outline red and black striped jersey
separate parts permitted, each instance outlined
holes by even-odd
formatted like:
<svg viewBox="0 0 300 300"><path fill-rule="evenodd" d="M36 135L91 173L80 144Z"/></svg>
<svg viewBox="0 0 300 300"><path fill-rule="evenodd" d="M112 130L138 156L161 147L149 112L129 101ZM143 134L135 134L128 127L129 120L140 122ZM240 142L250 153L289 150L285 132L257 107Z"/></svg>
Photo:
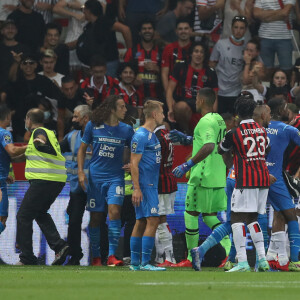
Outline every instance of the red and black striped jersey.
<svg viewBox="0 0 300 300"><path fill-rule="evenodd" d="M181 101L185 99L196 99L197 93L199 89L206 87L213 88L216 92L218 89L218 81L216 73L214 69L208 67L196 70L190 64L182 63L176 63L174 69L170 79L176 82L177 86L174 95L174 101Z"/></svg>
<svg viewBox="0 0 300 300"><path fill-rule="evenodd" d="M169 69L169 75L172 74L175 64L180 62L183 63L188 63L189 61L189 53L191 45L191 43L184 47L180 47L178 41L175 42L167 45L166 45L163 51L162 58L162 67L168 67Z"/></svg>
<svg viewBox="0 0 300 300"><path fill-rule="evenodd" d="M146 51L141 44L137 44L137 46L133 48L129 48L126 53L124 59L125 62L134 61L138 64L138 71L137 78L142 80L142 84L138 88L138 89L144 97L160 98L162 94L162 87L161 82L160 71L153 71L145 69L145 64L151 62L155 64L160 68L161 64L161 52L158 47L159 46L154 46L150 51Z"/></svg>
<svg viewBox="0 0 300 300"><path fill-rule="evenodd" d="M80 83L80 87L84 92L88 93L89 96L94 97L93 106L92 104L92 109L94 109L102 103L105 98L111 94L113 89L115 94L119 94L118 89L118 80L114 78L109 76L105 76L104 78L104 82L101 88L97 89L93 83L92 85L92 77L81 81Z"/></svg>
<svg viewBox="0 0 300 300"><path fill-rule="evenodd" d="M119 82L117 90L115 87L109 90L108 93L110 95L121 95L125 102L127 104L133 107L143 108L143 98L140 92L133 87L133 91L130 95L124 86L120 83Z"/></svg>
<svg viewBox="0 0 300 300"><path fill-rule="evenodd" d="M236 181L235 187L240 189L245 188L268 188L270 184L269 174L265 159L266 147L268 146L268 142L266 130L253 120L249 119L250 120L243 120L237 128L229 131L221 142L220 147L222 151L226 152L233 148L234 160L233 159L234 165Z"/></svg>
<svg viewBox="0 0 300 300"><path fill-rule="evenodd" d="M286 167L285 168L289 173L291 175L295 175L298 170L300 166L300 147L293 142L292 141L286 150L285 155L285 156ZM300 131L300 115L297 115L296 119L295 117L295 123L292 125L295 127Z"/></svg>
<svg viewBox="0 0 300 300"><path fill-rule="evenodd" d="M161 160L159 180L158 186L158 190L159 194L168 194L177 191L177 182L172 172L173 158L174 156L173 145L169 137L169 132L164 126L157 127L154 131L161 145Z"/></svg>

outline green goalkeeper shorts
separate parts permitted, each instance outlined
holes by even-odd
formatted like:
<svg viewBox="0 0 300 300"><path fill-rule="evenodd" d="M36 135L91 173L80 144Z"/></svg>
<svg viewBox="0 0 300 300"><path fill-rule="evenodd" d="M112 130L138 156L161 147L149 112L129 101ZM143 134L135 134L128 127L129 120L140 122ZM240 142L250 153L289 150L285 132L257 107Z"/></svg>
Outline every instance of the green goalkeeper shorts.
<svg viewBox="0 0 300 300"><path fill-rule="evenodd" d="M224 188L207 188L199 186L189 185L188 186L185 203L185 211L194 211L202 213L212 213L227 210L227 199L226 194Z"/></svg>

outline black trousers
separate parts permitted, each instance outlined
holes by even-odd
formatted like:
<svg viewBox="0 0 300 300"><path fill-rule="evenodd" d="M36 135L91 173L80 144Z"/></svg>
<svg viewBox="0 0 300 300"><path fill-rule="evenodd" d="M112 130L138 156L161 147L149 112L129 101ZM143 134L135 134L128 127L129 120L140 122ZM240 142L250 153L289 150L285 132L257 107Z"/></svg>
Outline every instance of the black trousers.
<svg viewBox="0 0 300 300"><path fill-rule="evenodd" d="M131 256L130 247L130 240L133 229L136 221L135 210L132 203L132 195L125 195L121 213L121 218L122 228L124 225L124 236L123 253L123 257L129 257Z"/></svg>
<svg viewBox="0 0 300 300"><path fill-rule="evenodd" d="M67 208L67 212L69 216L68 233L68 243L70 247L70 251L69 254L75 259L81 259L83 255L81 245L81 228L83 216L85 209L87 199L87 195L83 191L78 193L74 193L70 192L70 200Z"/></svg>
<svg viewBox="0 0 300 300"><path fill-rule="evenodd" d="M36 221L44 235L51 249L57 253L67 244L60 236L51 216L47 212L52 204L60 193L66 183L42 180L31 180L29 188L25 194L24 198L17 214L17 243L21 251L20 260L23 263L32 265L37 264L37 258L33 252L32 238L33 230L33 220Z"/></svg>

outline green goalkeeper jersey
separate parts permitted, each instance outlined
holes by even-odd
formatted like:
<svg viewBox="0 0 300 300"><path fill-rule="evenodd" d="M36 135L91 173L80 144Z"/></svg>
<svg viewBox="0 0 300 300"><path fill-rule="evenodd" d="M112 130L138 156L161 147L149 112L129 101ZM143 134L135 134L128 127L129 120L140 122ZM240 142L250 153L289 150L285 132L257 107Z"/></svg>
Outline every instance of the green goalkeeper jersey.
<svg viewBox="0 0 300 300"><path fill-rule="evenodd" d="M203 146L208 143L214 143L215 147L212 153L207 157L192 168L190 178L188 184L200 186L208 188L218 188L226 186L226 167L223 161L222 156L217 153L217 147L225 135L226 133L226 127L225 123L223 119L219 114L215 113L208 113L203 117L201 118L194 130L193 147L192 156L194 157Z"/></svg>

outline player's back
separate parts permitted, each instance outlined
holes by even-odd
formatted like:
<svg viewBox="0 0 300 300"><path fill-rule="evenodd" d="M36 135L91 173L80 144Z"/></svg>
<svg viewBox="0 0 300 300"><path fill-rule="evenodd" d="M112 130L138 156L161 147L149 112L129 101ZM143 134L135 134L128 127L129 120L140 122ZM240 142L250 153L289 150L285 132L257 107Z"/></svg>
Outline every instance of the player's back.
<svg viewBox="0 0 300 300"><path fill-rule="evenodd" d="M234 148L234 167L236 175L236 188L242 188L270 187L268 170L265 159L266 148L268 144L266 130L253 120L243 120L237 128L232 130L232 136Z"/></svg>
<svg viewBox="0 0 300 300"><path fill-rule="evenodd" d="M11 159L7 152L6 153L5 147L7 144L12 143L12 138L10 132L0 127L0 142L1 140L0 149L0 180L6 179L9 173L9 168Z"/></svg>
<svg viewBox="0 0 300 300"><path fill-rule="evenodd" d="M226 183L226 167L221 156L217 152L217 147L225 135L226 131L226 127L225 123L223 119L219 114L215 113L209 113L200 119L200 120L194 130L193 149L192 156L196 155L203 146L208 143L214 143L215 147L212 153L199 163L194 166L191 173L189 184L194 184L209 188L225 187Z"/></svg>
<svg viewBox="0 0 300 300"><path fill-rule="evenodd" d="M110 182L116 180L124 180L124 172L122 168L123 164L123 153L125 145L131 146L130 145L131 138L133 134L133 130L131 126L121 122L116 126L111 126L104 124L98 126L88 121L82 141L93 146L93 154L90 163L90 177L99 181Z"/></svg>
<svg viewBox="0 0 300 300"><path fill-rule="evenodd" d="M267 133L270 144L270 151L267 156L267 165L270 173L278 179L282 177L282 169L284 153L290 142L294 142L299 145L300 143L300 139L299 132L296 128L286 124L280 121L274 121L272 120L269 124L268 128L266 128Z"/></svg>
<svg viewBox="0 0 300 300"><path fill-rule="evenodd" d="M177 190L177 182L175 177L172 172L173 167L174 149L173 145L169 137L169 132L163 125L156 128L154 132L156 135L161 145L161 162L160 167L159 182L158 186L159 194L168 194L173 192Z"/></svg>
<svg viewBox="0 0 300 300"><path fill-rule="evenodd" d="M154 133L149 131L143 127L140 127L135 133L132 139L131 146L131 153L142 154L141 159L139 163L139 182L141 187L146 188L158 188L159 173L161 158L161 146L159 141Z"/></svg>

